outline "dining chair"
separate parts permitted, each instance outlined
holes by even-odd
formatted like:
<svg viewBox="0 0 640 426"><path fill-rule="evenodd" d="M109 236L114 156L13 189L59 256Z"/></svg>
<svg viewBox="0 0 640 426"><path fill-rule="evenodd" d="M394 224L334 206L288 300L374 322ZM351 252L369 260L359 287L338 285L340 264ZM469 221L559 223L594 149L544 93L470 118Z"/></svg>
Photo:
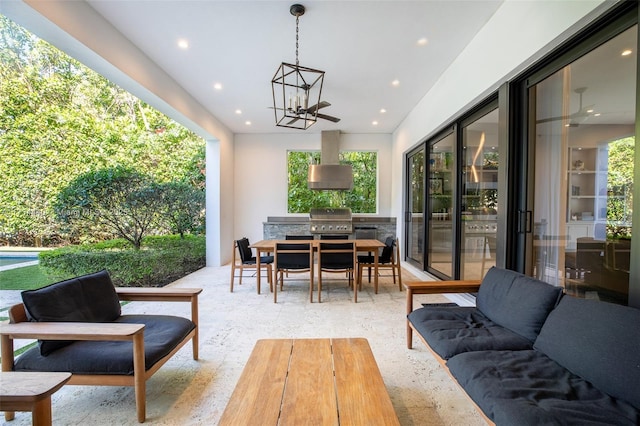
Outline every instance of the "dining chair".
<svg viewBox="0 0 640 426"><path fill-rule="evenodd" d="M274 303L277 303L277 292L278 280L280 283L280 290L283 290L284 273L302 273L309 272L310 276L309 292L310 298L310 302L313 302L314 272L313 247L311 243L276 243L274 254L274 276L275 280L273 288L274 298Z"/></svg>
<svg viewBox="0 0 640 426"><path fill-rule="evenodd" d="M354 302L357 302L357 290L354 281L356 262L356 245L354 241L348 242L320 242L318 245L318 267L319 271L318 290L318 302L321 303L322 283L323 272L346 272L350 288L353 288L354 294Z"/></svg>
<svg viewBox="0 0 640 426"><path fill-rule="evenodd" d="M383 247L378 260L378 270L383 269L391 269L392 271L394 285L396 282L396 271L397 273L397 281L399 290L402 291L401 270L400 261L399 244L398 239L392 236L388 236L385 241L385 246ZM371 254L366 255L361 255L357 256L358 264L357 282L361 289L362 283L362 272L364 267L368 268L368 281L371 282L371 271L375 264L375 257ZM376 295L379 292L377 286L374 290Z"/></svg>
<svg viewBox="0 0 640 426"><path fill-rule="evenodd" d="M295 235L287 234L289 235L285 235L285 239L288 240L313 240L315 236L311 235Z"/></svg>
<svg viewBox="0 0 640 426"><path fill-rule="evenodd" d="M320 237L321 240L348 240L350 236L346 234L321 234Z"/></svg>
<svg viewBox="0 0 640 426"><path fill-rule="evenodd" d="M248 238L245 237L234 241L233 245L231 269L230 292L233 292L234 280L236 276L236 270L240 270L239 279L239 284L242 284L243 273L245 269L257 269L257 264L256 257L253 255ZM265 266L267 273L268 282L271 290L273 290L272 279L272 265L274 261L274 256L260 256L261 268ZM239 253L240 261L238 264L238 259L235 252ZM260 294L260 288L257 287L258 294ZM255 271L259 274L262 271Z"/></svg>

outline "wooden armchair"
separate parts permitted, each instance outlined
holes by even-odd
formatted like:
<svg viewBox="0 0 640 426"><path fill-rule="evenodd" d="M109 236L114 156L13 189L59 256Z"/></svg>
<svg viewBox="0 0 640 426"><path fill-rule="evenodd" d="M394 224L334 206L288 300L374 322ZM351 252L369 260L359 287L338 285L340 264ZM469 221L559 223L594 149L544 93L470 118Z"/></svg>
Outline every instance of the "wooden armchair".
<svg viewBox="0 0 640 426"><path fill-rule="evenodd" d="M0 326L2 371L19 371L24 368L33 371L68 371L73 374L68 384L79 385L134 386L138 421L142 423L146 417L146 381L183 346L191 339L194 360L198 360L198 296L202 290L198 288L114 288L119 300L134 301L182 301L191 303L191 319L157 315L123 315L111 322L84 322L28 321L34 315L22 304L13 305L9 310L10 323ZM40 348L34 347L15 359L13 339L40 339ZM167 332L167 327L171 330L177 330L170 343L159 349L158 339L154 342L154 333ZM126 364L133 364L122 371L111 371L111 367L103 367L120 359ZM44 355L41 351L43 342L64 346ZM131 342L132 346L123 345L114 353L112 342ZM5 412L5 417L8 421L14 418L14 412ZM63 285L68 281L49 286ZM145 345L146 340L151 345Z"/></svg>

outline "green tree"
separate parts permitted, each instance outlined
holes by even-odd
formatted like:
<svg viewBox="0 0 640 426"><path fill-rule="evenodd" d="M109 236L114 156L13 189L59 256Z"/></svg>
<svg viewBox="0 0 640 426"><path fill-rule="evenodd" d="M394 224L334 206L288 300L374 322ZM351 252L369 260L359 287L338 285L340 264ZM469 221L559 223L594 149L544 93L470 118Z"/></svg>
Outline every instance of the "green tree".
<svg viewBox="0 0 640 426"><path fill-rule="evenodd" d="M633 210L633 181L635 149L635 137L629 137L618 140L609 143L608 158L607 192L608 192L607 205L607 220L621 224L630 223Z"/></svg>
<svg viewBox="0 0 640 426"><path fill-rule="evenodd" d="M195 233L204 228L204 217L205 195L204 191L193 186L182 182L170 182L159 185L159 189L162 195L159 212L162 222L166 224L173 233L178 233L182 239L187 232Z"/></svg>
<svg viewBox="0 0 640 426"><path fill-rule="evenodd" d="M140 249L142 239L152 228L156 220L157 211L161 208L163 199L161 188L146 176L136 171L122 167L116 167L87 173L80 175L65 188L58 196L55 208L58 219L62 222L78 230L85 231L102 227L109 229L115 234L129 241L135 249Z"/></svg>
<svg viewBox="0 0 640 426"><path fill-rule="evenodd" d="M59 192L79 176L90 171L119 166L135 169L159 182L187 181L200 188L204 187L204 141L193 133L52 46L34 36L0 14L0 159L0 206L0 234L10 235L20 233L43 237L54 236L61 232L53 211L53 204Z"/></svg>

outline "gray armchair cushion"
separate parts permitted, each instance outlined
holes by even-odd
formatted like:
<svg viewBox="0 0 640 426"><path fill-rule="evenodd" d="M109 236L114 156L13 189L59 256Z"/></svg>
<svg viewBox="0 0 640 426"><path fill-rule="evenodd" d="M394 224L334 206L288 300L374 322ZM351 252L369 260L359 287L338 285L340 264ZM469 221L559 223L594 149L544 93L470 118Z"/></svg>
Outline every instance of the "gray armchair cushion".
<svg viewBox="0 0 640 426"><path fill-rule="evenodd" d="M120 303L108 272L104 270L93 274L86 275L63 281L35 290L28 290L21 293L27 316L30 321L43 322L112 322L121 315ZM39 342L41 355L46 356L52 352L71 343L70 341L50 341L44 340Z"/></svg>
<svg viewBox="0 0 640 426"><path fill-rule="evenodd" d="M15 365L15 371L48 371L69 372L77 374L133 375L133 347L131 342L121 341L76 341L55 351L45 357L34 347L17 358ZM119 323L144 324L145 369L148 370L161 359L168 354L195 328L195 324L190 320L182 317L155 315L126 315L118 318L115 322Z"/></svg>
<svg viewBox="0 0 640 426"><path fill-rule="evenodd" d="M627 401L640 410L640 309L598 301L565 296L549 316L534 344L534 348L542 352L573 373L583 378L610 395Z"/></svg>
<svg viewBox="0 0 640 426"><path fill-rule="evenodd" d="M438 307L429 306L415 310L407 318L431 348L435 352L443 359L448 359L453 356L463 352L483 350L509 350L532 349L532 343L527 339L497 324L490 320L475 308L471 307Z"/></svg>
<svg viewBox="0 0 640 426"><path fill-rule="evenodd" d="M496 323L528 339L533 342L536 338L549 313L556 305L562 294L562 288L552 286L539 280L509 270L492 267L485 276L479 289L476 301L477 308L487 317Z"/></svg>

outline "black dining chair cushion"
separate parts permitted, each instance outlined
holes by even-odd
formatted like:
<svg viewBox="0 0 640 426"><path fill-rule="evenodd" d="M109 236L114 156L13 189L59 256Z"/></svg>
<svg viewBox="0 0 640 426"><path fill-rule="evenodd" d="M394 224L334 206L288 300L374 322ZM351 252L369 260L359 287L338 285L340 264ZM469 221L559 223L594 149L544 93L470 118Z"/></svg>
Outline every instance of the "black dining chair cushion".
<svg viewBox="0 0 640 426"><path fill-rule="evenodd" d="M353 243L320 243L321 252L325 250L351 250L351 253L322 253L319 262L322 269L354 269L353 253L354 247Z"/></svg>
<svg viewBox="0 0 640 426"><path fill-rule="evenodd" d="M285 238L287 240L313 240L315 236L311 235L286 235Z"/></svg>
<svg viewBox="0 0 640 426"><path fill-rule="evenodd" d="M260 259L261 263L264 264L273 263L274 261L274 256L261 256Z"/></svg>
<svg viewBox="0 0 640 426"><path fill-rule="evenodd" d="M256 260L253 256L252 252L248 238L245 237L236 241L240 256L241 260L243 264L251 264L256 262Z"/></svg>
<svg viewBox="0 0 640 426"><path fill-rule="evenodd" d="M309 253L311 249L310 244L296 243L276 244L276 251L278 251L276 269L289 269L293 270L298 269L310 269L310 255ZM307 253L285 253L287 252L280 253L280 250L300 250L307 251Z"/></svg>

